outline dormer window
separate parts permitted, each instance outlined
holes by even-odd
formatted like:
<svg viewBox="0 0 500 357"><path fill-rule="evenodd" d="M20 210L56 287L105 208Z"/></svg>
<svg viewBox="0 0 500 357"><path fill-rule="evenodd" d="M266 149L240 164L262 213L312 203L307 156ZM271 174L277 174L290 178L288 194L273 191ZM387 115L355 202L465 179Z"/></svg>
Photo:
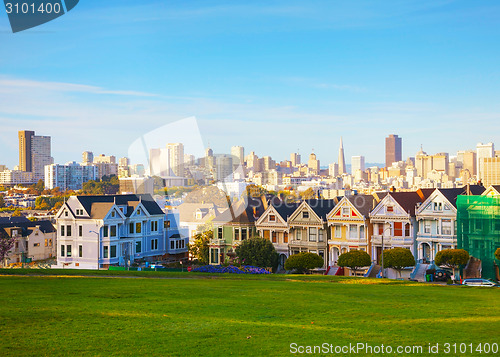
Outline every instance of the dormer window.
<svg viewBox="0 0 500 357"><path fill-rule="evenodd" d="M302 211L302 218L307 219L309 218L309 213L308 211L304 211L303 213Z"/></svg>
<svg viewBox="0 0 500 357"><path fill-rule="evenodd" d="M69 216L68 211L63 212L65 213L65 217L68 217Z"/></svg>
<svg viewBox="0 0 500 357"><path fill-rule="evenodd" d="M82 209L76 209L76 215L79 216L83 216L84 214L84 210Z"/></svg>
<svg viewBox="0 0 500 357"><path fill-rule="evenodd" d="M137 211L137 215L141 215L141 209L138 209Z"/></svg>
<svg viewBox="0 0 500 357"><path fill-rule="evenodd" d="M350 209L347 207L343 207L342 210L342 217L349 217L350 215Z"/></svg>
<svg viewBox="0 0 500 357"><path fill-rule="evenodd" d="M269 215L269 222L276 222L276 216L274 215Z"/></svg>
<svg viewBox="0 0 500 357"><path fill-rule="evenodd" d="M115 217L116 213L115 215L115 211L112 211L111 213L111 217Z"/></svg>
<svg viewBox="0 0 500 357"><path fill-rule="evenodd" d="M387 206L387 212L389 213L393 213L394 211L394 206Z"/></svg>

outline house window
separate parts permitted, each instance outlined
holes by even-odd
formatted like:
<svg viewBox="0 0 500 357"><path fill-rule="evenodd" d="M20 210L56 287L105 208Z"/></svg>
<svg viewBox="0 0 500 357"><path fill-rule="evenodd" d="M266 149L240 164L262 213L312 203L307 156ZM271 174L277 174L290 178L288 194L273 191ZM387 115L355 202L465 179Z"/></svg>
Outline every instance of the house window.
<svg viewBox="0 0 500 357"><path fill-rule="evenodd" d="M81 225L78 226L79 232L79 237L82 237L83 235L83 226Z"/></svg>
<svg viewBox="0 0 500 357"><path fill-rule="evenodd" d="M109 233L109 228L106 224L103 228L103 237L108 237Z"/></svg>
<svg viewBox="0 0 500 357"><path fill-rule="evenodd" d="M284 232L283 239L283 243L288 243L288 232Z"/></svg>
<svg viewBox="0 0 500 357"><path fill-rule="evenodd" d="M452 234L451 225L451 219L443 219L442 222L442 234L445 235L450 235Z"/></svg>
<svg viewBox="0 0 500 357"><path fill-rule="evenodd" d="M141 241L136 241L135 250L136 253L141 253Z"/></svg>
<svg viewBox="0 0 500 357"><path fill-rule="evenodd" d="M341 226L339 225L335 225L334 228L334 237L337 238L341 238Z"/></svg>
<svg viewBox="0 0 500 357"><path fill-rule="evenodd" d="M141 215L141 209L138 209L137 211L137 215Z"/></svg>
<svg viewBox="0 0 500 357"><path fill-rule="evenodd" d="M158 221L151 221L151 231L153 232L157 232L158 230Z"/></svg>
<svg viewBox="0 0 500 357"><path fill-rule="evenodd" d="M110 237L116 237L117 233L117 226L113 225L114 226L110 226Z"/></svg>
<svg viewBox="0 0 500 357"><path fill-rule="evenodd" d="M406 237L410 237L410 225L411 224L407 223L405 225L405 235Z"/></svg>
<svg viewBox="0 0 500 357"><path fill-rule="evenodd" d="M269 222L276 222L276 216L274 215L269 215Z"/></svg>
<svg viewBox="0 0 500 357"><path fill-rule="evenodd" d="M83 257L83 249L82 245L79 245L79 257Z"/></svg>
<svg viewBox="0 0 500 357"><path fill-rule="evenodd" d="M394 207L392 206L387 206L387 212L390 213L394 212Z"/></svg>
<svg viewBox="0 0 500 357"><path fill-rule="evenodd" d="M60 227L60 236L65 236L65 227L66 226L62 225Z"/></svg>
<svg viewBox="0 0 500 357"><path fill-rule="evenodd" d="M33 246L36 247L40 247L40 243L34 243Z"/></svg>
<svg viewBox="0 0 500 357"><path fill-rule="evenodd" d="M246 240L248 235L248 230L246 229L241 229L242 240Z"/></svg>
<svg viewBox="0 0 500 357"><path fill-rule="evenodd" d="M141 233L142 231L142 224L141 222L137 222L135 225L135 232L137 233Z"/></svg>
<svg viewBox="0 0 500 357"><path fill-rule="evenodd" d="M151 250L157 250L158 248L158 239L152 239L151 242Z"/></svg>
<svg viewBox="0 0 500 357"><path fill-rule="evenodd" d="M110 258L116 258L117 249L116 245L111 245L110 254Z"/></svg>
<svg viewBox="0 0 500 357"><path fill-rule="evenodd" d="M394 222L394 236L401 237L403 236L403 223L401 222Z"/></svg>
<svg viewBox="0 0 500 357"><path fill-rule="evenodd" d="M129 226L129 230L130 234L134 234L134 223L130 223Z"/></svg>
<svg viewBox="0 0 500 357"><path fill-rule="evenodd" d="M342 217L349 217L350 215L350 209L347 207L343 207L342 210Z"/></svg>
<svg viewBox="0 0 500 357"><path fill-rule="evenodd" d="M365 226L363 225L362 224L359 228L359 237L360 239L364 239L365 237Z"/></svg>
<svg viewBox="0 0 500 357"><path fill-rule="evenodd" d="M309 218L309 213L308 211L304 211L303 213L302 211L302 218L307 219Z"/></svg>
<svg viewBox="0 0 500 357"><path fill-rule="evenodd" d="M318 254L323 260L324 262L324 250L320 250L319 249Z"/></svg>
<svg viewBox="0 0 500 357"><path fill-rule="evenodd" d="M218 227L218 234L217 232L218 236L217 234L218 239L223 239L223 227Z"/></svg>
<svg viewBox="0 0 500 357"><path fill-rule="evenodd" d="M179 241L177 240L176 239L175 244L176 249L179 249Z"/></svg>
<svg viewBox="0 0 500 357"><path fill-rule="evenodd" d="M71 245L67 245L66 248L66 255L67 257L71 257L72 255L72 247Z"/></svg>
<svg viewBox="0 0 500 357"><path fill-rule="evenodd" d="M358 238L358 234L357 225L349 225L349 238Z"/></svg>
<svg viewBox="0 0 500 357"><path fill-rule="evenodd" d="M296 232L296 240L299 241L302 239L302 229L298 229Z"/></svg>
<svg viewBox="0 0 500 357"><path fill-rule="evenodd" d="M277 234L276 232L272 232L272 243L277 243Z"/></svg>
<svg viewBox="0 0 500 357"><path fill-rule="evenodd" d="M103 246L103 258L108 258L109 254L108 256L109 247L107 246Z"/></svg>
<svg viewBox="0 0 500 357"><path fill-rule="evenodd" d="M311 241L316 242L317 240L317 228L310 227L309 230L309 241Z"/></svg>
<svg viewBox="0 0 500 357"><path fill-rule="evenodd" d="M66 232L67 236L71 236L72 234L72 228L71 230L72 226L71 225L67 225L66 230Z"/></svg>
<svg viewBox="0 0 500 357"><path fill-rule="evenodd" d="M65 255L65 246L63 245L61 245L61 250L60 254L61 252L61 257L64 257Z"/></svg>
<svg viewBox="0 0 500 357"><path fill-rule="evenodd" d="M430 221L424 221L424 233L428 234L431 233L431 225Z"/></svg>
<svg viewBox="0 0 500 357"><path fill-rule="evenodd" d="M324 240L324 231L323 229L319 229L318 232L318 240L319 242L323 242Z"/></svg>
<svg viewBox="0 0 500 357"><path fill-rule="evenodd" d="M270 231L268 230L264 230L263 233L263 238L269 240L270 238Z"/></svg>
<svg viewBox="0 0 500 357"><path fill-rule="evenodd" d="M52 247L52 239L49 239L49 246Z"/></svg>
<svg viewBox="0 0 500 357"><path fill-rule="evenodd" d="M170 243L170 247L172 251L173 250L175 249L175 242L173 239Z"/></svg>
<svg viewBox="0 0 500 357"><path fill-rule="evenodd" d="M170 228L170 220L166 220L164 223L164 228Z"/></svg>
<svg viewBox="0 0 500 357"><path fill-rule="evenodd" d="M384 231L384 225L382 224L378 224L378 235L381 236L383 235Z"/></svg>
<svg viewBox="0 0 500 357"><path fill-rule="evenodd" d="M240 240L240 230L239 228L235 228L234 231L234 240Z"/></svg>
<svg viewBox="0 0 500 357"><path fill-rule="evenodd" d="M47 247L48 247L48 239L45 239L45 240L44 244L45 242L44 246Z"/></svg>
<svg viewBox="0 0 500 357"><path fill-rule="evenodd" d="M65 217L68 217L69 213L68 215L68 211L65 211Z"/></svg>
<svg viewBox="0 0 500 357"><path fill-rule="evenodd" d="M113 217L114 219L115 215L115 211L112 211L111 213L111 217Z"/></svg>

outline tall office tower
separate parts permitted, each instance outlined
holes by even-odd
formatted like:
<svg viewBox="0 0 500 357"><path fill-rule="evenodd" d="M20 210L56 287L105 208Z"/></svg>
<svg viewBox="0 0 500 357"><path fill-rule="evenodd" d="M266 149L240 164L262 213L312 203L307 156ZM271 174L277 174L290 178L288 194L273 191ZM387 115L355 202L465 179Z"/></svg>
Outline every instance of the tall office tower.
<svg viewBox="0 0 500 357"><path fill-rule="evenodd" d="M342 137L340 139L340 144L338 158L338 171L339 175L341 175L345 173L347 173L346 168L344 152Z"/></svg>
<svg viewBox="0 0 500 357"><path fill-rule="evenodd" d="M495 155L494 145L495 144L491 143L486 144L478 143L477 146L476 150L477 154L476 158L477 162L476 166L477 170L477 179L479 180L483 180L484 174L483 169L484 159L487 158L493 158Z"/></svg>
<svg viewBox="0 0 500 357"><path fill-rule="evenodd" d="M317 160L315 153L311 153L309 157L308 164L308 166L311 171L311 173L316 174L318 174L320 170L320 162L321 161Z"/></svg>
<svg viewBox="0 0 500 357"><path fill-rule="evenodd" d="M363 171L361 172L365 171L365 157L363 156L352 156L351 163L351 171L353 175L357 170Z"/></svg>
<svg viewBox="0 0 500 357"><path fill-rule="evenodd" d="M82 154L82 163L85 164L89 165L89 164L93 163L94 159L94 157L93 152L89 151L84 151Z"/></svg>
<svg viewBox="0 0 500 357"><path fill-rule="evenodd" d="M21 171L32 172L32 161L31 148L32 138L36 132L33 131L18 131L19 143L19 170Z"/></svg>
<svg viewBox="0 0 500 357"><path fill-rule="evenodd" d="M51 136L32 136L31 141L31 159L33 176L33 180L36 182L39 180L44 180L45 172L45 166L53 164L53 159L51 156Z"/></svg>
<svg viewBox="0 0 500 357"><path fill-rule="evenodd" d="M216 155L216 161L215 180L218 181L229 182L233 181L233 157L229 155Z"/></svg>
<svg viewBox="0 0 500 357"><path fill-rule="evenodd" d="M180 177L184 177L184 145L181 143L170 143L166 145L169 151L170 159L170 166L171 170L175 176Z"/></svg>
<svg viewBox="0 0 500 357"><path fill-rule="evenodd" d="M261 162L258 157L253 150L249 155L247 155L245 159L248 170L252 170L254 173L262 171L261 170Z"/></svg>
<svg viewBox="0 0 500 357"><path fill-rule="evenodd" d="M485 187L492 185L500 185L500 157L494 157L492 158L483 158L483 172L482 177L483 183Z"/></svg>
<svg viewBox="0 0 500 357"><path fill-rule="evenodd" d="M441 172L445 174L449 174L449 154L447 153L438 153L432 156L432 169Z"/></svg>
<svg viewBox="0 0 500 357"><path fill-rule="evenodd" d="M276 162L269 156L265 156L260 160L262 160L260 165L261 169L261 170L266 171L276 169Z"/></svg>
<svg viewBox="0 0 500 357"><path fill-rule="evenodd" d="M398 135L391 134L385 139L386 151L386 167L391 167L393 162L397 162L402 160L402 138L398 137Z"/></svg>
<svg viewBox="0 0 500 357"><path fill-rule="evenodd" d="M231 154L233 157L233 165L238 165L236 166L243 165L244 161L244 147L240 146L232 146L231 150ZM234 158L235 156L238 160L239 161L235 162Z"/></svg>
<svg viewBox="0 0 500 357"><path fill-rule="evenodd" d="M329 165L329 175L330 177L334 177L338 176L338 165L337 163L333 163Z"/></svg>
<svg viewBox="0 0 500 357"><path fill-rule="evenodd" d="M211 170L215 165L215 161L213 153L213 151L209 146L205 151L204 165L206 169Z"/></svg>
<svg viewBox="0 0 500 357"><path fill-rule="evenodd" d="M301 155L297 153L292 153L290 157L291 158L290 160L293 168L301 164Z"/></svg>
<svg viewBox="0 0 500 357"><path fill-rule="evenodd" d="M129 158L125 157L122 157L121 159L120 157L118 163L119 167L124 167L129 166L130 163Z"/></svg>

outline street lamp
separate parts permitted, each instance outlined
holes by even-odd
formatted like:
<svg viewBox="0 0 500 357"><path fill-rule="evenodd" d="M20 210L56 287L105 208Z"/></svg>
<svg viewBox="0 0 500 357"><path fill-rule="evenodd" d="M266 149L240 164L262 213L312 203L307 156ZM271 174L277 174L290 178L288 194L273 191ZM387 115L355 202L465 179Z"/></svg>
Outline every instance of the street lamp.
<svg viewBox="0 0 500 357"><path fill-rule="evenodd" d="M385 228L382 233L382 242L381 240L382 246L382 278L385 278L384 269L384 237L385 231L389 230L393 227L392 226L388 226L390 227Z"/></svg>
<svg viewBox="0 0 500 357"><path fill-rule="evenodd" d="M95 231L90 230L89 233L93 233L96 234L97 238L97 270L100 270L100 266L99 262L100 256L100 244L99 233Z"/></svg>

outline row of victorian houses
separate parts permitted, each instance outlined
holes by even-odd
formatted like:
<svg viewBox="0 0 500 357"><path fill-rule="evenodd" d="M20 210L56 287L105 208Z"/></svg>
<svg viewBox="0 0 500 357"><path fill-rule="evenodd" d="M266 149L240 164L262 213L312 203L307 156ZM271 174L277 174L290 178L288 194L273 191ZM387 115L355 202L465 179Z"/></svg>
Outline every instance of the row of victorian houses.
<svg viewBox="0 0 500 357"><path fill-rule="evenodd" d="M433 262L437 252L444 249L453 249L457 247L456 217L457 213L456 200L459 195L479 195L488 194L494 187L486 191L484 187L468 185L463 188L443 189L421 189L415 192L387 192L370 195L355 195L340 197L330 200L321 199L305 200L299 203L290 203L273 196L247 197L233 205L225 212L213 219L214 237L210 244L210 264L220 264L233 255L236 246L243 240L256 235L271 240L280 256L280 269L289 256L301 252L313 252L324 258L323 271L336 271L336 264L340 254L353 250L367 251L372 259L372 268L380 264L383 249L402 247L410 250L418 263L412 274L422 274Z"/></svg>

